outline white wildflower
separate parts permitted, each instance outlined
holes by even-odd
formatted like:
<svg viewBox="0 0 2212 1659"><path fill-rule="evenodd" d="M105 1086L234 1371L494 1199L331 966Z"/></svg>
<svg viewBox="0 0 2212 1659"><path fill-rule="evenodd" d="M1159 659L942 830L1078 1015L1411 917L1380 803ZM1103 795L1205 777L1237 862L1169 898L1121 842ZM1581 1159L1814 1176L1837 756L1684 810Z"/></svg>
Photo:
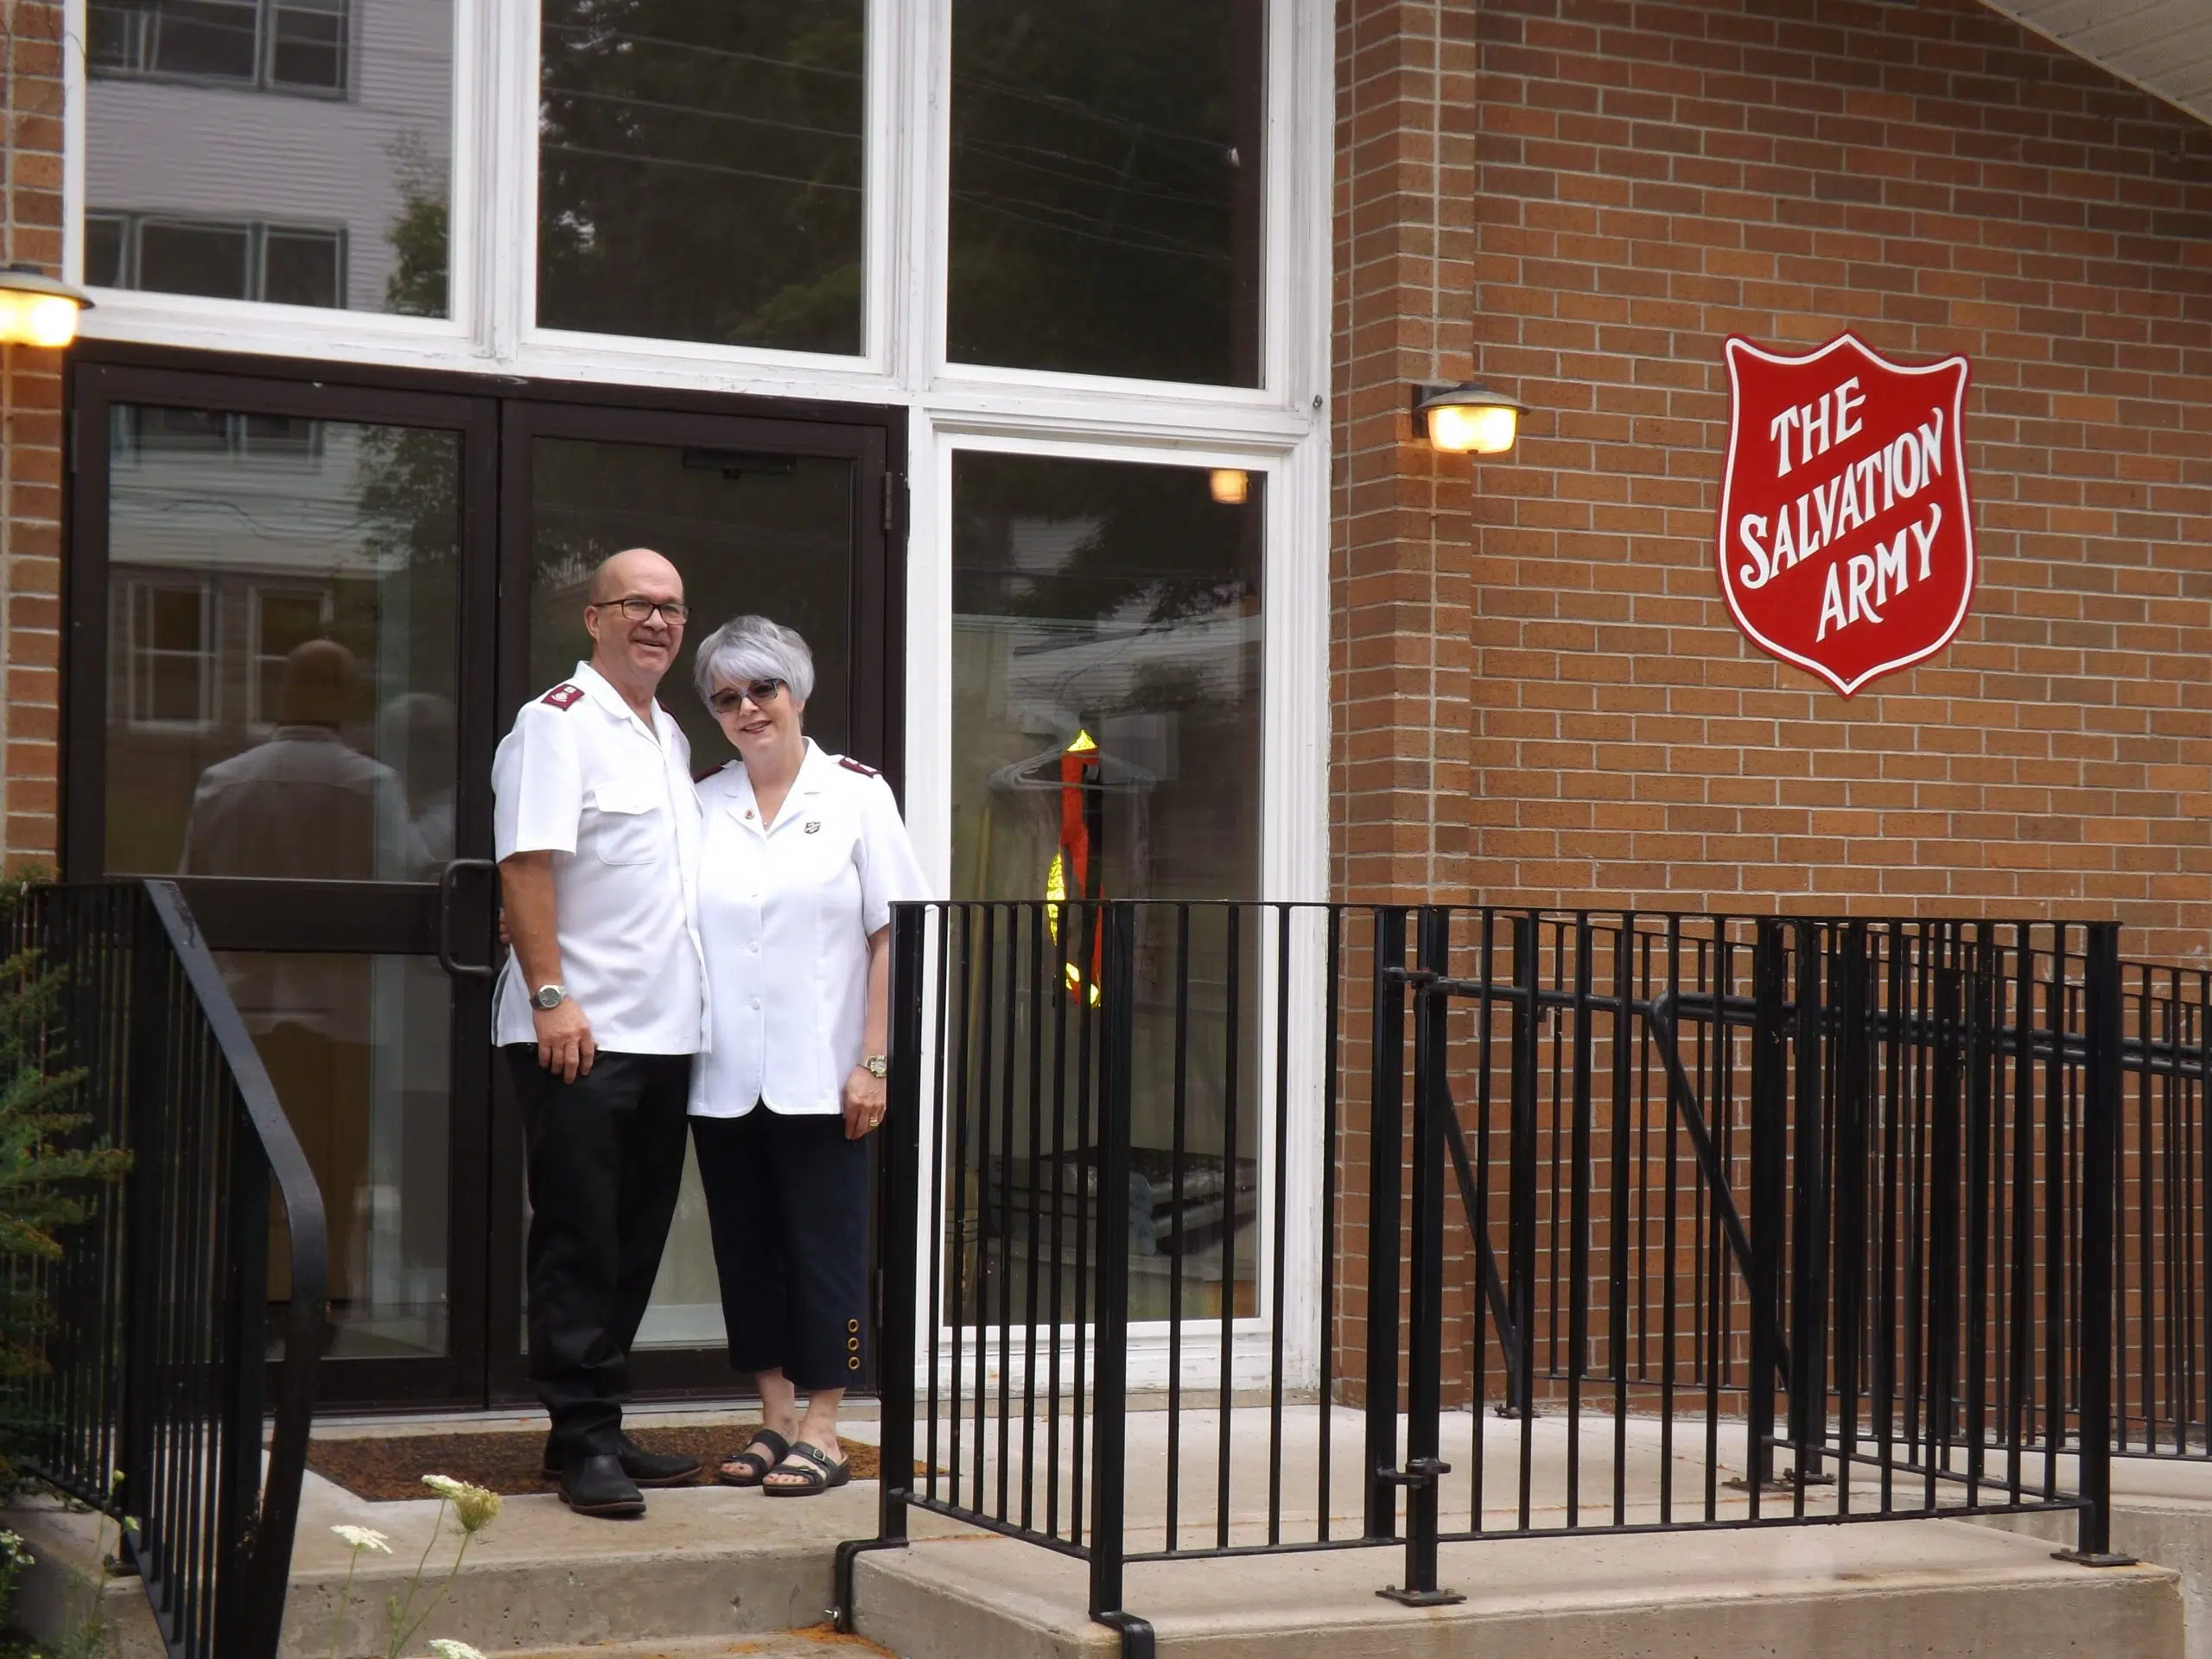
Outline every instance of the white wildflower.
<svg viewBox="0 0 2212 1659"><path fill-rule="evenodd" d="M349 1524L333 1525L330 1529L357 1551L372 1550L389 1554L392 1552L387 1535L375 1529Z"/></svg>
<svg viewBox="0 0 2212 1659"><path fill-rule="evenodd" d="M441 1475L423 1476L423 1484L453 1503L464 1532L473 1535L480 1531L498 1516L501 1506L499 1496L484 1487Z"/></svg>

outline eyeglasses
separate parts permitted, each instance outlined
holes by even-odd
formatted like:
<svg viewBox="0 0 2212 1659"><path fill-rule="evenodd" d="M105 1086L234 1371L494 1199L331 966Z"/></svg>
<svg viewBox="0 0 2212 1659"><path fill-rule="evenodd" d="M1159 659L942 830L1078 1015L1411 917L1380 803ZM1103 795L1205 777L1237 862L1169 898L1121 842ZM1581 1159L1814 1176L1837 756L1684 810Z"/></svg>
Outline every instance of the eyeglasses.
<svg viewBox="0 0 2212 1659"><path fill-rule="evenodd" d="M734 712L747 699L761 708L773 701L784 688L785 682L779 678L767 678L717 690L709 699L710 709L718 715Z"/></svg>
<svg viewBox="0 0 2212 1659"><path fill-rule="evenodd" d="M628 596L617 601L593 602L591 608L614 608L619 610L625 619L633 623L642 623L657 613L664 623L671 626L680 626L688 620L689 607L684 602L674 601L657 602L641 596Z"/></svg>

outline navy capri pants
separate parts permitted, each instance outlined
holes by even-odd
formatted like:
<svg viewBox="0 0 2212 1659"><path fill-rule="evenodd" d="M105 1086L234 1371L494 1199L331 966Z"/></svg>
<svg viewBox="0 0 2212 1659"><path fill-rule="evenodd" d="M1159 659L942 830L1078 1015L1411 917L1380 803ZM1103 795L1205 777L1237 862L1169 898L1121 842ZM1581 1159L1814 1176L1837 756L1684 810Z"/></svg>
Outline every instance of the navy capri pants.
<svg viewBox="0 0 2212 1659"><path fill-rule="evenodd" d="M779 1115L761 1104L738 1118L694 1116L690 1120L720 1282L731 1366L746 1376L779 1368L796 1387L808 1391L851 1387L863 1373L868 1314L866 1288L870 1188L869 1139L847 1140L842 1114Z"/></svg>

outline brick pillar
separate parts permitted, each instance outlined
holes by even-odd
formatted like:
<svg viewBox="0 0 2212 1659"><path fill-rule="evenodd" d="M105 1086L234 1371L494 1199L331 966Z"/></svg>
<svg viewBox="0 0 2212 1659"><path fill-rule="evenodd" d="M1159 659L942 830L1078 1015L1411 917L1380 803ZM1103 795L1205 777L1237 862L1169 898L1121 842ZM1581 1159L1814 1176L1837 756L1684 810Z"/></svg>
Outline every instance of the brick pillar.
<svg viewBox="0 0 2212 1659"><path fill-rule="evenodd" d="M0 767L0 849L9 870L56 864L62 451L60 353L8 346L0 365L0 667L5 667L5 697L0 703L0 739L4 739L4 766ZM1 134L0 263L29 262L48 275L60 275L62 257L62 7L48 0L0 0L0 107L7 119Z"/></svg>
<svg viewBox="0 0 2212 1659"><path fill-rule="evenodd" d="M1471 7L1415 0L1344 0L1339 10L1335 201L1332 534L1332 885L1338 898L1454 894L1464 888L1467 824L1471 573L1470 465L1464 458L1434 456L1413 429L1407 390L1413 383L1470 377L1475 98Z"/></svg>

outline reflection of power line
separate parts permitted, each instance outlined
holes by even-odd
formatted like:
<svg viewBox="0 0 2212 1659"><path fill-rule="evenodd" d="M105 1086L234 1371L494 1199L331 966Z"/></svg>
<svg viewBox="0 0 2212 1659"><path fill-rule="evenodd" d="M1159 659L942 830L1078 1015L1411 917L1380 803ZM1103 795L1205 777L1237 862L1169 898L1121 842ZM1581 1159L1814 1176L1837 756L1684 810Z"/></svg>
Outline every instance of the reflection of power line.
<svg viewBox="0 0 2212 1659"><path fill-rule="evenodd" d="M956 68L952 77L956 90L963 84L1014 101L1035 104L1122 132L1171 143L1205 148L1217 152L1226 147L1226 141L1219 137L1169 130L1135 118L1109 113L1068 95L1053 93L976 73L962 73Z"/></svg>
<svg viewBox="0 0 2212 1659"><path fill-rule="evenodd" d="M709 46L586 24L567 24L547 20L541 26L545 35L562 34L588 37L588 42L658 47L706 57L761 64L786 70L851 80L861 80L863 72L835 68L767 54Z"/></svg>
<svg viewBox="0 0 2212 1659"><path fill-rule="evenodd" d="M357 544L372 530L389 528L385 520L361 515L358 511L341 523L325 530L309 531L296 528L282 528L266 524L232 499L177 494L152 505L153 516L165 517L186 509L211 510L234 518L246 527L257 539L275 543L317 545L337 545L349 541Z"/></svg>
<svg viewBox="0 0 2212 1659"><path fill-rule="evenodd" d="M622 94L589 91L580 87L548 86L547 96L659 111L712 121L736 123L766 127L780 131L808 134L856 143L864 136L859 130L840 130L741 114L734 111L643 99Z"/></svg>
<svg viewBox="0 0 2212 1659"><path fill-rule="evenodd" d="M1212 263L1228 263L1231 257L1230 252L1198 248L1165 238L1138 239L1085 230L1057 219L1024 213L976 193L953 191L951 200L996 216L1029 225L1071 238L1104 244L1133 252L1158 254ZM1023 202L1020 206L1043 208L1049 212L1059 212L1049 203Z"/></svg>
<svg viewBox="0 0 2212 1659"><path fill-rule="evenodd" d="M1089 162L1083 158L1029 146L1000 145L963 137L954 142L954 164L957 168L964 152L986 156L1000 165L1122 195L1226 211L1230 204L1224 196L1202 196L1151 188L1132 182L1110 163ZM1077 162L1078 168L1060 168L1015 158L1018 152L1033 153Z"/></svg>
<svg viewBox="0 0 2212 1659"><path fill-rule="evenodd" d="M645 155L577 145L541 143L541 155L565 155L626 162L652 167L667 167L793 186L804 188L820 188L859 194L862 187L826 180L802 178L687 159Z"/></svg>

